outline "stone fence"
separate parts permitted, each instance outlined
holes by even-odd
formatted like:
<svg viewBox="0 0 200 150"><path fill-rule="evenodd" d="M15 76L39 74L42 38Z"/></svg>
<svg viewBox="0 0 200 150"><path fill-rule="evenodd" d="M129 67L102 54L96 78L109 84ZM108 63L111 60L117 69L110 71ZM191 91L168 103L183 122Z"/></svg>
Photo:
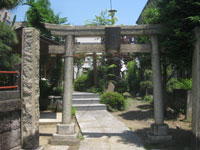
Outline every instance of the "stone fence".
<svg viewBox="0 0 200 150"><path fill-rule="evenodd" d="M0 91L0 150L6 150L15 149L19 149L21 146L21 108L20 95L20 91Z"/></svg>

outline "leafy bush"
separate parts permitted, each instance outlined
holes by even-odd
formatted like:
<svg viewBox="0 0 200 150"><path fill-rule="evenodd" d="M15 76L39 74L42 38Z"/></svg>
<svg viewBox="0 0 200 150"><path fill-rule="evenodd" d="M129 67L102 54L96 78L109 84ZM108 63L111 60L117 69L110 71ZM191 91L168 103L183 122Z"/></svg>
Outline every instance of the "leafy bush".
<svg viewBox="0 0 200 150"><path fill-rule="evenodd" d="M120 93L123 93L127 91L127 81L124 79L122 79L118 81L115 83L115 90Z"/></svg>
<svg viewBox="0 0 200 150"><path fill-rule="evenodd" d="M151 95L148 95L144 96L143 100L144 98L144 101L152 103L153 101L153 96Z"/></svg>
<svg viewBox="0 0 200 150"><path fill-rule="evenodd" d="M57 86L59 87L54 87L52 93L50 94L57 96L63 96L63 92L64 92L63 86Z"/></svg>
<svg viewBox="0 0 200 150"><path fill-rule="evenodd" d="M108 110L113 111L113 110L115 111L119 110L123 110L125 109L125 105L126 105L124 97L119 93L115 92L105 92L105 93L101 95L101 102L105 104L106 104L106 105L108 109Z"/></svg>
<svg viewBox="0 0 200 150"><path fill-rule="evenodd" d="M88 75L81 75L81 76L77 78L74 82L74 90L79 91L86 91L89 86L88 85Z"/></svg>
<svg viewBox="0 0 200 150"><path fill-rule="evenodd" d="M140 88L139 89L140 85L139 74L137 65L135 60L128 62L127 67L128 69L127 74L127 78L126 76L128 85L129 88L129 91L135 95L138 93Z"/></svg>
<svg viewBox="0 0 200 150"><path fill-rule="evenodd" d="M180 81L174 78L170 79L170 80L167 84L167 90L168 92L172 92L174 88L175 89L182 89L191 90L192 88L192 79L186 79L188 78L184 79L181 79Z"/></svg>

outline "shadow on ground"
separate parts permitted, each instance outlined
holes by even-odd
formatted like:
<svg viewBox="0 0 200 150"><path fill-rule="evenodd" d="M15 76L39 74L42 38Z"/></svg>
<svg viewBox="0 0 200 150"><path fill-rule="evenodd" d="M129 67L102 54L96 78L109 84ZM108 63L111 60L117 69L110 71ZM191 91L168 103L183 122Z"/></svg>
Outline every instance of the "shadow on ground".
<svg viewBox="0 0 200 150"><path fill-rule="evenodd" d="M139 108L139 109L137 110L130 111L120 114L120 115L123 119L130 120L146 120L150 118L153 118L153 106L149 104L149 105L147 104L143 104L145 105L140 105L136 107ZM140 109L142 109L143 110L138 110Z"/></svg>
<svg viewBox="0 0 200 150"><path fill-rule="evenodd" d="M40 119L56 119L57 116L56 113L50 112L41 112L40 115Z"/></svg>
<svg viewBox="0 0 200 150"><path fill-rule="evenodd" d="M143 129L135 130L134 133L135 133L140 136L140 137L144 143L145 147L147 150L156 149L161 149L163 148L171 150L184 150L186 148L190 148L192 140L191 141L192 134L190 130L176 129L169 128L169 134L173 136L173 140L170 142L166 142L159 144L150 144L148 140L148 135L150 132L150 128L145 128Z"/></svg>

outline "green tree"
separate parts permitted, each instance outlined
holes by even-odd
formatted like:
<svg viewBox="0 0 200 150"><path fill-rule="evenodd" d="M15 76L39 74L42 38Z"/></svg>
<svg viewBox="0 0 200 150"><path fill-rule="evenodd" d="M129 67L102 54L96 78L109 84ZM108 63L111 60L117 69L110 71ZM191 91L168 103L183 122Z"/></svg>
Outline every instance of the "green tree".
<svg viewBox="0 0 200 150"><path fill-rule="evenodd" d="M27 0L27 2L23 4L26 5L30 6L27 12L26 13L27 21L29 26L34 27L40 30L41 34L47 36L51 36L50 32L46 30L45 26L44 24L46 23L61 24L66 22L67 20L67 18L61 18L60 19L59 14L54 14L54 11L50 8L51 4L50 4L49 0Z"/></svg>
<svg viewBox="0 0 200 150"><path fill-rule="evenodd" d="M18 42L17 36L15 31L14 31L12 26L7 25L3 22L1 22L0 25L0 61L0 66L1 70L8 70L13 69L14 65L14 64L19 62L19 56L12 50L12 46L16 45Z"/></svg>
<svg viewBox="0 0 200 150"><path fill-rule="evenodd" d="M0 22L0 61L0 66L1 70L10 70L14 68L14 64L19 63L20 59L18 55L12 50L12 46L16 45L18 42L17 36L15 31L13 27L13 25L15 21L16 16L15 16L11 25L6 24L4 18L3 22ZM11 9L15 7L21 2L23 1L19 0L1 0L0 3L0 9L4 8L9 9ZM7 13L6 13L4 17L5 18L7 17Z"/></svg>
<svg viewBox="0 0 200 150"><path fill-rule="evenodd" d="M12 9L18 5L23 1L21 0L0 0L0 9L4 8L8 9Z"/></svg>
<svg viewBox="0 0 200 150"><path fill-rule="evenodd" d="M85 24L88 25L100 26L101 25L111 25L115 24L118 20L118 19L117 17L113 17L112 19L112 14L107 11L109 10L103 10L105 11L101 11L100 16L95 15L95 19L92 19L92 21L87 20L86 22L85 20Z"/></svg>
<svg viewBox="0 0 200 150"><path fill-rule="evenodd" d="M67 20L67 18L60 18L59 14L54 14L54 11L50 8L51 4L50 4L49 0L28 0L23 4L30 6L26 14L28 25L28 26L37 28L40 32L41 35L51 38L51 34L45 27L45 23L61 24L66 22ZM61 85L63 78L63 65L62 56L57 56L54 58L50 58L53 59L55 63L54 64L52 67L53 68L52 71L51 78L50 83L51 81L50 88L51 94L53 94L62 93L59 91L62 91L62 85ZM61 38L62 37L56 37L55 40L60 42Z"/></svg>

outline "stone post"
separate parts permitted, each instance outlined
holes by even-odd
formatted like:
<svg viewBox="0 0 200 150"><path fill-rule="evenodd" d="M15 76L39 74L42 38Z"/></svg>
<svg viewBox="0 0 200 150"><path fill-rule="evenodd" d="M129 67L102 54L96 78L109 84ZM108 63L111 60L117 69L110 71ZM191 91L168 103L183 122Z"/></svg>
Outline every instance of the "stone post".
<svg viewBox="0 0 200 150"><path fill-rule="evenodd" d="M195 31L195 36L196 40L195 47L193 55L193 59L192 74L192 129L193 137L192 142L193 150L199 150L200 148L200 27L196 27L194 31Z"/></svg>
<svg viewBox="0 0 200 150"><path fill-rule="evenodd" d="M22 107L21 120L22 142L22 148L25 149L39 149L39 120L40 116L39 109L39 93L40 95L39 88L39 62L40 54L39 50L40 48L39 46L40 42L39 38L40 38L39 32L36 29L32 28L25 28L23 29L22 40L22 59L21 80L21 95Z"/></svg>
<svg viewBox="0 0 200 150"><path fill-rule="evenodd" d="M162 84L161 73L160 58L159 43L158 39L158 35L153 35L151 36L152 50L152 56L151 54L152 64L153 82L153 88L154 106L154 115L155 123L151 125L151 133L149 136L149 140L152 142L158 142L162 141L171 140L172 137L168 135L168 125L164 124L164 120L163 103L163 97Z"/></svg>
<svg viewBox="0 0 200 150"><path fill-rule="evenodd" d="M51 144L56 145L75 145L79 142L77 138L77 133L75 133L75 123L71 123L72 113L72 91L73 73L73 54L74 42L74 38L72 35L68 35L66 38L65 50L64 61L64 93L62 107L63 108L62 113L62 124L58 124L57 127L57 134L53 134L53 136L50 142Z"/></svg>
<svg viewBox="0 0 200 150"><path fill-rule="evenodd" d="M63 110L62 123L65 124L69 124L71 123L71 119L72 113L71 115L72 103L72 91L73 73L73 49L74 41L73 36L70 36L70 35L66 37L65 53L64 58L64 88L63 105Z"/></svg>

